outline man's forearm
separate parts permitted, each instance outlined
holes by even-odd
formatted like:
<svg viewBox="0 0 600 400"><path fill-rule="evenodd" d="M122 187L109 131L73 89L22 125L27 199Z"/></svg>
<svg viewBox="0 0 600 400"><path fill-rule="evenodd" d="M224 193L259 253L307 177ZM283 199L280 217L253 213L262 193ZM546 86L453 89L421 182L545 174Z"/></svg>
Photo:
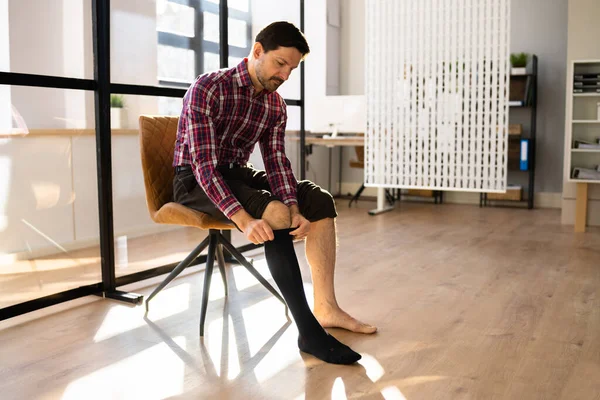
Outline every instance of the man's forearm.
<svg viewBox="0 0 600 400"><path fill-rule="evenodd" d="M243 209L241 209L235 213L231 216L231 220L243 231L244 231L248 223L249 222L253 220L254 218Z"/></svg>
<svg viewBox="0 0 600 400"><path fill-rule="evenodd" d="M289 207L291 217L292 216L299 214L300 214L300 212L298 204L294 204Z"/></svg>

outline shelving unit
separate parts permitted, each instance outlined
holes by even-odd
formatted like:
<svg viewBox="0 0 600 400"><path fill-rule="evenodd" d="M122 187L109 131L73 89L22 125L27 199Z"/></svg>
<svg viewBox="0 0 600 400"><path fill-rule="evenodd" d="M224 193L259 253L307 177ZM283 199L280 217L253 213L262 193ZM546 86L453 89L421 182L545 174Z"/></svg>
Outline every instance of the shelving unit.
<svg viewBox="0 0 600 400"><path fill-rule="evenodd" d="M600 60L576 60L569 65L568 80L568 92L570 97L567 107L566 140L565 144L567 148L566 155L567 161L565 165L568 170L564 172L568 177L568 182L577 183L576 202L575 232L584 232L586 228L587 212L587 202L588 184L600 184L600 179L576 178L574 172L576 168L583 168L591 171L596 170L600 174L598 170L600 163ZM576 142L586 142L592 145L597 144L599 148L576 148ZM576 90L585 91L577 94Z"/></svg>
<svg viewBox="0 0 600 400"><path fill-rule="evenodd" d="M508 160L507 180L509 185L515 180L519 180L518 175L527 174L527 185L523 187L522 195L515 199L508 196L504 199L497 199L498 194L480 193L480 207L491 205L516 206L525 206L529 209L534 209L535 177L536 138L537 104L537 93L538 59L536 55L531 55L526 74L510 75L510 98L509 107L512 109L525 108L529 110L530 125L528 131L524 131L519 135L509 135L508 140L509 153ZM527 170L521 170L519 166L520 148L522 139L528 140L527 151Z"/></svg>

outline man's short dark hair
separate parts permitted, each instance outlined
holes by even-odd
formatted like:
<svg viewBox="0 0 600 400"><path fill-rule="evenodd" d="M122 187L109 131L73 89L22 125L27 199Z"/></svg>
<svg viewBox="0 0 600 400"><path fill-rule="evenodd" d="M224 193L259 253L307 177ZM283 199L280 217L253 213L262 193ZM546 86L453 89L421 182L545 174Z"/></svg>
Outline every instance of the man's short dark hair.
<svg viewBox="0 0 600 400"><path fill-rule="evenodd" d="M255 41L260 42L265 52L275 50L279 47L294 47L302 54L303 58L310 52L308 44L304 35L293 23L282 21L272 23L260 31L257 35Z"/></svg>

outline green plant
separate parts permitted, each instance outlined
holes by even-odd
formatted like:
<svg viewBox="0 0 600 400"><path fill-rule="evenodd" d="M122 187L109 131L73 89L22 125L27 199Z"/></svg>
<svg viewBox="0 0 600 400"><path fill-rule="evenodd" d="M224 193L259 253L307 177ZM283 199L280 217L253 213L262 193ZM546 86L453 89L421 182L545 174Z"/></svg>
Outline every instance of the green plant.
<svg viewBox="0 0 600 400"><path fill-rule="evenodd" d="M528 59L528 54L526 53L512 53L510 57L511 64L513 68L521 68L526 67Z"/></svg>
<svg viewBox="0 0 600 400"><path fill-rule="evenodd" d="M123 96L121 95L112 94L111 97L111 108L123 108L124 106Z"/></svg>

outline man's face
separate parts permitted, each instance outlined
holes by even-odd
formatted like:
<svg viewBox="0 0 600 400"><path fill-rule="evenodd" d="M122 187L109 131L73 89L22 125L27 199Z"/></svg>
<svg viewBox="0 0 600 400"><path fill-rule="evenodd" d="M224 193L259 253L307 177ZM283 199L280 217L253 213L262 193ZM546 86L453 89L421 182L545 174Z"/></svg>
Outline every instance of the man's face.
<svg viewBox="0 0 600 400"><path fill-rule="evenodd" d="M256 59L256 65L255 67L257 79L264 88L270 92L276 91L283 82L287 81L292 71L297 68L302 58L302 54L295 47L280 47L265 53L260 43L257 43L258 49L255 49Z"/></svg>

